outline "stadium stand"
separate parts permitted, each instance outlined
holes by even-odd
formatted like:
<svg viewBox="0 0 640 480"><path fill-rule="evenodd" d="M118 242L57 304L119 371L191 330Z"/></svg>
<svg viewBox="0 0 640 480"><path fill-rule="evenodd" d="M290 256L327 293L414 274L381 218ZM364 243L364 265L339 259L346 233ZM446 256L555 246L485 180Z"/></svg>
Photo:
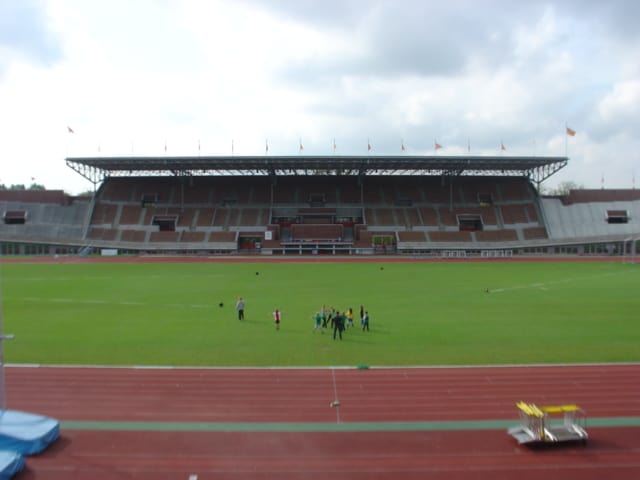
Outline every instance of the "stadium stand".
<svg viewBox="0 0 640 480"><path fill-rule="evenodd" d="M338 253L347 254L391 253L430 254L449 248L474 252L487 248L544 253L585 252L593 242L621 244L640 233L635 213L640 207L640 194L630 190L579 190L562 197L540 197L535 184L566 163L563 157L470 159L463 157L319 157L248 157L166 158L152 159L67 159L70 163L86 161L93 168L104 169L101 183L92 198L73 198L60 191L0 191L0 204L4 220L0 226L0 241L4 253L46 253L105 248L128 251L230 254L248 251L264 254ZM164 176L147 175L165 169L171 174ZM219 169L212 174L205 171L209 165ZM146 176L137 176L133 171L145 171ZM194 171L182 168L186 162ZM472 164L473 172L464 172Z"/></svg>

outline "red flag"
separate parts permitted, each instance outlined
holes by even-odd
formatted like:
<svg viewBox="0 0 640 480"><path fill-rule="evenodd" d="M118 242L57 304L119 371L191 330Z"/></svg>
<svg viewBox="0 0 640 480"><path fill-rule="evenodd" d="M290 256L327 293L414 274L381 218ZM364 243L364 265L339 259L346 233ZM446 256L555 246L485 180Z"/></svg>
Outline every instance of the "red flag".
<svg viewBox="0 0 640 480"><path fill-rule="evenodd" d="M566 129L566 134L573 137L574 136L576 135L576 131L571 128L567 126Z"/></svg>
<svg viewBox="0 0 640 480"><path fill-rule="evenodd" d="M373 150L372 149L372 147L370 143L369 142L368 140L367 149L369 151Z"/></svg>
<svg viewBox="0 0 640 480"><path fill-rule="evenodd" d="M443 146L436 141L434 146L435 150L437 150L443 148Z"/></svg>

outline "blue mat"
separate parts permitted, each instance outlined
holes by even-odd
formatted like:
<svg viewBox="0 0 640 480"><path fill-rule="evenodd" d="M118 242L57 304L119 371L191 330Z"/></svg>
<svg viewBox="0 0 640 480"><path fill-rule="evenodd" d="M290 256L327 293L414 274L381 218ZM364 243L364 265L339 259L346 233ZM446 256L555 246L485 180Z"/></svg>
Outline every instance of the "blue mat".
<svg viewBox="0 0 640 480"><path fill-rule="evenodd" d="M0 480L8 480L18 473L24 468L25 464L24 458L19 453L10 451L0 451Z"/></svg>
<svg viewBox="0 0 640 480"><path fill-rule="evenodd" d="M36 454L44 450L54 441L59 437L59 422L54 419L40 415L17 411L9 410L0 411L0 450L16 452L23 455L29 455Z"/></svg>

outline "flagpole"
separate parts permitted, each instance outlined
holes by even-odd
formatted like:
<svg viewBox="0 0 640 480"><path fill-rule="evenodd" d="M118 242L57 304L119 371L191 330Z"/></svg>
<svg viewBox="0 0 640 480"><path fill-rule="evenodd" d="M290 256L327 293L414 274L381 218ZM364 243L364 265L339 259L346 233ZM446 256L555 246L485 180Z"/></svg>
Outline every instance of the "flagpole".
<svg viewBox="0 0 640 480"><path fill-rule="evenodd" d="M568 124L569 123L565 122L565 157L569 158L568 157Z"/></svg>

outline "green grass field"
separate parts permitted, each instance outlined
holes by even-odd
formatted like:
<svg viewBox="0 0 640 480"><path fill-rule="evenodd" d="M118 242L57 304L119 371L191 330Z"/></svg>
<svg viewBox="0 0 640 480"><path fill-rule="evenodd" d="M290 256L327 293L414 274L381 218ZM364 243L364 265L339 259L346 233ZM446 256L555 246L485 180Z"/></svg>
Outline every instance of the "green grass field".
<svg viewBox="0 0 640 480"><path fill-rule="evenodd" d="M143 365L272 366L383 365L435 365L580 362L634 362L640 360L640 268L622 263L579 262L374 263L165 263L0 264L5 333L15 334L15 339L4 342L6 363ZM363 303L371 317L371 330L368 334L357 328L347 331L342 342L333 340L329 332L312 334L312 315L324 304L341 310L352 306L356 312ZM239 294L246 299L246 321L238 322L234 306ZM276 307L283 311L282 329L276 332L271 313Z"/></svg>

